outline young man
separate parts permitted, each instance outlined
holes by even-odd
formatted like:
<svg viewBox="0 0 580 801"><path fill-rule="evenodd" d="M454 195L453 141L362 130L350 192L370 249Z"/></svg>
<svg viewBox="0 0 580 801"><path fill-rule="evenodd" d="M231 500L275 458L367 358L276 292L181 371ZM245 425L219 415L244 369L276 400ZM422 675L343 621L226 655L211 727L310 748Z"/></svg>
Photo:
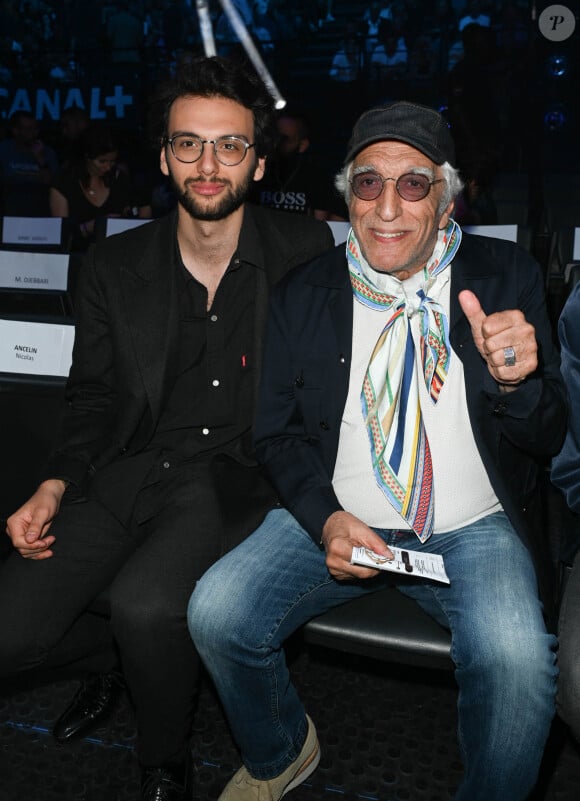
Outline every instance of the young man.
<svg viewBox="0 0 580 801"><path fill-rule="evenodd" d="M352 228L346 244L291 273L273 293L255 430L257 450L286 508L275 509L253 535L209 570L194 591L189 610L190 631L218 689L245 764L222 792L221 801L277 800L313 773L320 756L316 732L290 680L282 646L287 636L312 617L351 598L384 587L384 573L350 563L355 545L389 559L393 547L443 554L450 586L419 579L396 581L399 590L412 597L452 632L459 696L459 740L466 771L455 801L523 801L534 784L553 714L556 673L553 636L545 628L532 552L536 550L523 511L534 492L538 457L557 451L565 430L565 397L544 303L540 270L528 254L510 243L462 234L450 215L461 184L454 166L454 145L445 120L432 109L404 102L366 112L355 125L340 183L346 194Z"/></svg>
<svg viewBox="0 0 580 801"><path fill-rule="evenodd" d="M251 183L261 178L272 137L273 103L262 83L239 66L212 57L191 63L159 96L160 170L170 178L179 201L175 213L97 245L89 254L80 277L75 345L59 438L36 494L7 521L15 552L0 569L0 669L3 675L55 665L82 666L92 674L54 729L61 742L83 732L110 709L117 683L108 621L86 612L92 601L108 587L112 631L119 648L124 676L136 708L142 781L141 801L183 801L189 790L188 742L196 688L197 657L187 631L185 609L195 582L211 564L255 528L274 503L273 492L253 457L251 430L269 288L291 267L331 247L333 237L325 224L244 205Z"/></svg>

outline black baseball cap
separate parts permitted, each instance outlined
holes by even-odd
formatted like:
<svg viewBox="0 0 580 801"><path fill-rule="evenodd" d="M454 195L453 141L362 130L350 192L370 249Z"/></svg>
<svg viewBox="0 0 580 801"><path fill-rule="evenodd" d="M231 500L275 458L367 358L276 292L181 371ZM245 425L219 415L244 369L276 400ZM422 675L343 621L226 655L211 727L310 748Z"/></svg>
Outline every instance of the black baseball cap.
<svg viewBox="0 0 580 801"><path fill-rule="evenodd" d="M373 142L389 140L395 140L405 142L423 153L435 163L439 165L448 162L453 165L455 158L455 146L447 122L441 114L433 109L419 104L402 101L382 107L375 108L363 113L356 123L349 143L345 164L351 162L359 152Z"/></svg>

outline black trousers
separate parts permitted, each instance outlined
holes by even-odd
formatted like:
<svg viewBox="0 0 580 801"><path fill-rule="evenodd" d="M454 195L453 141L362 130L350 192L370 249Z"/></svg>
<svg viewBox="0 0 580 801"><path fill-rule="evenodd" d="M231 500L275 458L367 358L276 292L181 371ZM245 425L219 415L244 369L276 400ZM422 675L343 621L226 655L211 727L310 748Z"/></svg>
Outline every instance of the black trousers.
<svg viewBox="0 0 580 801"><path fill-rule="evenodd" d="M115 666L113 639L118 647L125 677L136 708L140 762L147 766L182 760L188 748L200 664L186 626L186 607L197 580L211 564L236 545L257 527L273 503L273 492L258 468L244 466L227 457L217 457L210 462L197 462L175 467L160 465L155 479L139 491L129 523L123 523L95 498L62 506L50 529L56 537L53 557L39 561L25 560L15 551L0 568L0 674L5 676L42 668L65 667L88 671L105 671ZM86 611L95 598L108 587L110 618Z"/></svg>

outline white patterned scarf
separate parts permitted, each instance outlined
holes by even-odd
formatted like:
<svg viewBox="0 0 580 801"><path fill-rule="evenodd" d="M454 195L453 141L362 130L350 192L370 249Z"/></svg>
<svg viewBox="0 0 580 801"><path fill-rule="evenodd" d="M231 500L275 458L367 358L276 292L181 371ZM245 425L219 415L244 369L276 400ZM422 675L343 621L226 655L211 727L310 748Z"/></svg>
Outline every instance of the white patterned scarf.
<svg viewBox="0 0 580 801"><path fill-rule="evenodd" d="M347 241L347 258L354 297L365 306L388 313L388 318L371 356L361 391L362 410L369 435L373 468L377 482L391 504L408 523L423 543L432 535L434 520L434 499L431 455L419 403L418 370L415 363L415 350L408 317L415 310L407 309L407 300L398 279L386 275L387 284L392 282L393 292L381 291L371 283L369 270L352 228ZM424 381L432 402L436 403L448 372L451 355L447 317L442 307L428 295L437 278L451 262L461 242L461 228L451 219L446 228L440 232L431 258L424 269L424 284L417 294L419 300L421 360Z"/></svg>

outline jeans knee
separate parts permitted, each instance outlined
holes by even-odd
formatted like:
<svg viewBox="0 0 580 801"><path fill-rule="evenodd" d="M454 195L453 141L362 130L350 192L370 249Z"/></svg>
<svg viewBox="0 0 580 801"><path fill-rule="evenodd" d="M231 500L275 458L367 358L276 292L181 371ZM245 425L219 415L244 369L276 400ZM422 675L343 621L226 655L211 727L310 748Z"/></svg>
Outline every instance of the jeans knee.
<svg viewBox="0 0 580 801"><path fill-rule="evenodd" d="M469 664L470 672L479 674L482 678L489 694L503 699L502 703L509 704L509 699L527 698L529 703L535 703L553 711L557 674L555 650L555 638L547 633L526 632L526 636L504 637L500 635L478 651Z"/></svg>
<svg viewBox="0 0 580 801"><path fill-rule="evenodd" d="M197 648L202 652L206 649L208 642L213 649L219 648L221 644L227 644L230 638L229 632L234 622L236 610L227 603L227 597L216 586L212 581L206 581L204 576L197 584L189 600L187 611L187 621L190 634Z"/></svg>
<svg viewBox="0 0 580 801"><path fill-rule="evenodd" d="M259 623L266 619L266 613L262 615L259 603L252 596L252 586L244 582L238 583L229 571L220 579L221 566L217 563L197 584L189 602L187 613L189 632L201 656L207 653L228 655L238 647L252 652L254 639L261 640L263 635Z"/></svg>

